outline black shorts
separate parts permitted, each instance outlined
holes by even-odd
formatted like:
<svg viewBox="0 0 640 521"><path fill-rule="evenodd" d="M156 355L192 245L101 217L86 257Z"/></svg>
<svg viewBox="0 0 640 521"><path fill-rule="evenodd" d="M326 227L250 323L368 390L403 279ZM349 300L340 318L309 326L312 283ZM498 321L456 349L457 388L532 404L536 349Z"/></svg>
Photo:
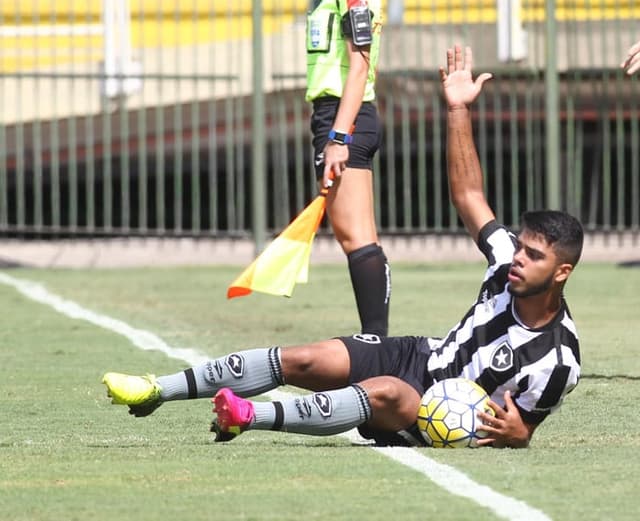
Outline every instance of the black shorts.
<svg viewBox="0 0 640 521"><path fill-rule="evenodd" d="M349 384L354 384L375 376L394 376L404 381L413 387L420 396L433 384L433 380L427 371L427 364L429 356L429 350L426 337L409 336L397 337L379 337L375 335L357 334L350 337L342 337L338 338L345 344L350 357L351 367L349 379ZM400 433L385 431L375 430L364 424L358 428L361 435L366 438L375 440L378 445L393 445L408 446L425 444L415 424L409 429Z"/></svg>
<svg viewBox="0 0 640 521"><path fill-rule="evenodd" d="M372 170L373 157L381 145L382 129L376 106L370 102L363 102L355 122L355 129L353 135L353 141L349 146L349 157L346 167L367 169ZM313 101L313 113L311 119L312 142L314 150L314 161L316 177L321 180L324 170L323 151L328 139L328 135L333 127L339 104L341 99L334 97L323 97Z"/></svg>

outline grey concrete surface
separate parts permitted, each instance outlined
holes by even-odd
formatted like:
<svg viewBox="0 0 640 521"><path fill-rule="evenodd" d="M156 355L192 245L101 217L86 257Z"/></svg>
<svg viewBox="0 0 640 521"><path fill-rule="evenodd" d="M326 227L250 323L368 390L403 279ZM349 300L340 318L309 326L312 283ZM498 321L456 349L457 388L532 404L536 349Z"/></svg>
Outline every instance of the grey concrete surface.
<svg viewBox="0 0 640 521"><path fill-rule="evenodd" d="M34 240L26 241L10 239L0 240L0 268L19 266L45 268L105 268L213 265L247 265L253 260L255 253L253 244L250 240L206 239L119 238L115 239L63 240L57 241ZM430 236L382 237L382 243L390 262L416 262L421 263L482 261L482 257L471 240L465 236ZM597 233L587 234L582 258L583 262L606 262L627 263L640 262L640 231L635 233ZM335 240L330 235L315 238L311 260L312 264L345 263L345 258Z"/></svg>

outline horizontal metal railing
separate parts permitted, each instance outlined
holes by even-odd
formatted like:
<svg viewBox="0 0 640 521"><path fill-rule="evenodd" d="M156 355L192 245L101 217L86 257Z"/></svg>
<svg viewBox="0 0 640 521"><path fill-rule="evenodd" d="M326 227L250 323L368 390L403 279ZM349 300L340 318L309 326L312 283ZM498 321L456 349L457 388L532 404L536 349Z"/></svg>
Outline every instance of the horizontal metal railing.
<svg viewBox="0 0 640 521"><path fill-rule="evenodd" d="M317 193L312 171L308 105L305 101L304 13L309 1L263 1L265 121L256 121L252 113L251 2L189 2L130 1L133 56L142 66L134 73L142 88L125 96L105 98L102 38L99 30L81 31L80 25L100 24L101 2L68 2L1 3L0 10L0 212L0 233L5 236L105 236L110 235L251 236L255 197L266 198L266 231L276 233ZM445 164L445 115L437 72L447 46L457 41L474 47L477 71L491 71L495 76L474 108L474 126L489 199L500 220L515 226L522 210L547 204L549 186L545 137L549 123L546 109L544 1L521 1L523 28L527 33L527 54L517 62L502 63L497 59L496 1L406 1L383 31L378 87L378 106L384 126L384 141L375 163L376 216L382 234L456 233L462 230L448 199ZM634 1L557 1L557 39L553 42L558 65L559 205L580 217L590 230L640 230L640 192L639 77L626 77L618 66L628 46L640 38L640 9ZM251 192L253 129L262 123L266 140L265 195ZM128 75L116 72L109 77L122 83Z"/></svg>

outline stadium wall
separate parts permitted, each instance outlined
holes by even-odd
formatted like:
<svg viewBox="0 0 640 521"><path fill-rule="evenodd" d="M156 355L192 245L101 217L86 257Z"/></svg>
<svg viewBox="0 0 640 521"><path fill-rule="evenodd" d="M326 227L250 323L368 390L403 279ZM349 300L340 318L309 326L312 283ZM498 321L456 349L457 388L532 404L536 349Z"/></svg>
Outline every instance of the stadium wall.
<svg viewBox="0 0 640 521"><path fill-rule="evenodd" d="M210 2L144 1L130 2L131 59L142 66L133 75L140 80L140 89L117 97L104 97L104 39L101 2L43 1L0 4L1 123L0 128L0 234L10 239L140 237L250 240L252 235L251 150L253 125L263 123L266 129L267 231L275 234L315 195L310 165L309 107L304 101L304 14L308 1L262 2L264 86L267 110L265 122L256 122L251 113L253 63L251 35L252 2ZM498 61L495 1L452 1L402 2L402 17L385 27L379 75L379 109L385 125L385 142L376 162L376 209L381 231L389 237L460 234L462 230L447 199L444 157L443 107L436 72L447 46L459 40L476 48L476 69L492 71L495 76L477 107L475 128L490 200L500 219L514 226L522 209L544 205L547 188L545 137L548 115L545 111L546 39L544 1L521 2L527 54L517 61ZM640 146L637 78L625 78L617 66L627 47L639 38L640 7L629 1L557 1L555 50L557 59L560 140L560 205L580 217L593 233L638 233L640 220Z"/></svg>

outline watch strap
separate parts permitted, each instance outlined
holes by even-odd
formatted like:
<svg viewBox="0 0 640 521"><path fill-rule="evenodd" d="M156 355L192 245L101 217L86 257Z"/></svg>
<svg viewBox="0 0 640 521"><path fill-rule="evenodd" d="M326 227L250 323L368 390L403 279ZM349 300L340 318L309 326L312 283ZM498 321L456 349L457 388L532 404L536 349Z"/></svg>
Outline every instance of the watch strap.
<svg viewBox="0 0 640 521"><path fill-rule="evenodd" d="M335 143L343 145L349 144L353 142L353 138L352 134L339 132L333 129L328 133L328 138Z"/></svg>

